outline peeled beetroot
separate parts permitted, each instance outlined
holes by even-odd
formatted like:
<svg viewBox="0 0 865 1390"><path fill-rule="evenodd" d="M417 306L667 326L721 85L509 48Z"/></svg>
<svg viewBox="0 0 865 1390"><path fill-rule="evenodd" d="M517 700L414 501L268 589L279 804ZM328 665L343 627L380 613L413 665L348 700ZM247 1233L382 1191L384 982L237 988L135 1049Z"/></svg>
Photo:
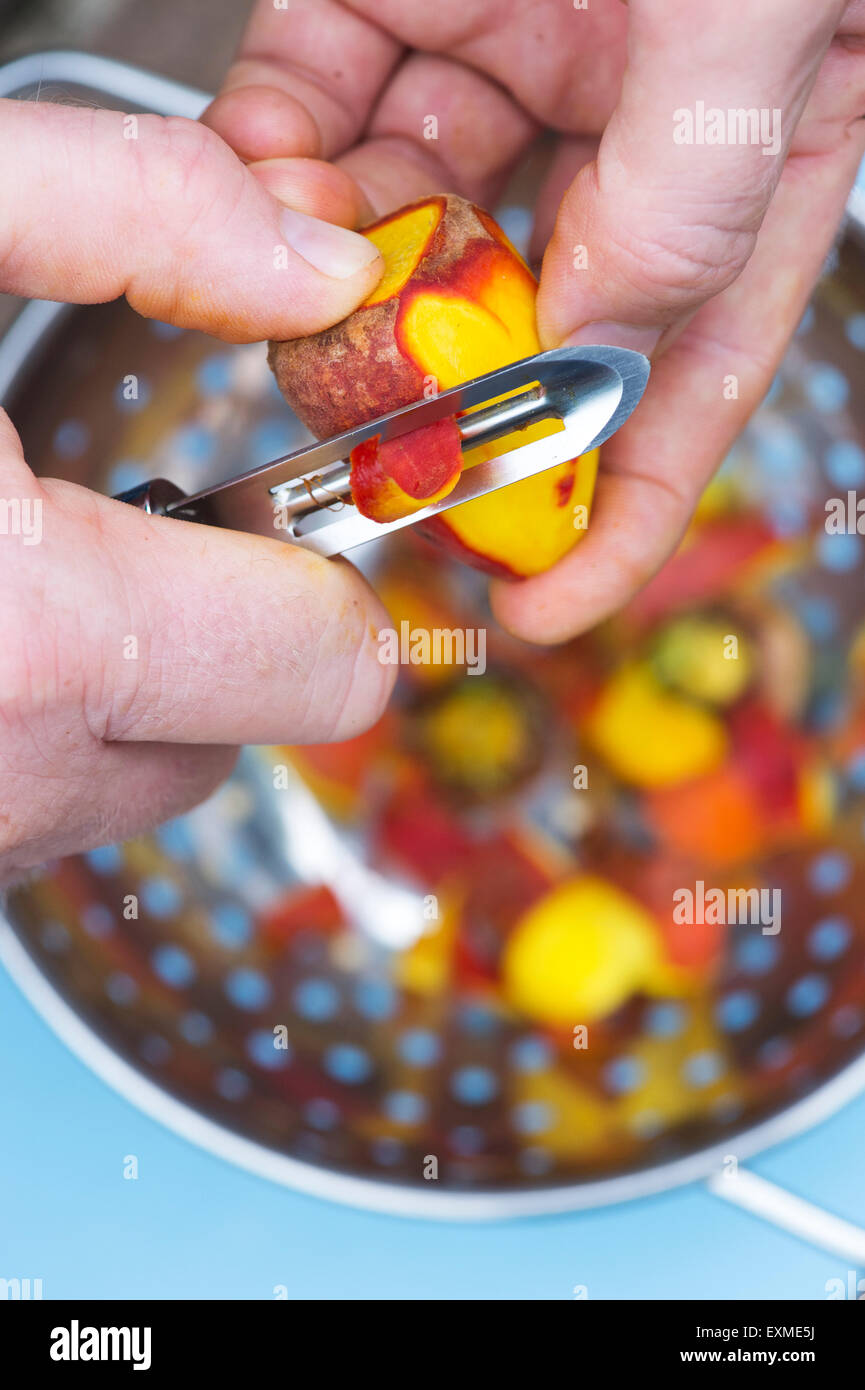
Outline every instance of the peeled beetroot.
<svg viewBox="0 0 865 1390"><path fill-rule="evenodd" d="M536 353L540 347L535 324L536 280L491 216L460 197L440 195L423 199L363 229L380 250L386 266L381 282L361 307L342 322L310 338L271 344L269 359L282 392L301 420L320 438L338 433ZM477 567L509 578L538 573L558 561L584 534L597 468L597 450L504 489L455 507L419 525L427 536ZM447 494L456 483L461 468L557 430L558 422L542 421L512 438L459 454L454 434L443 425L426 428L391 444L362 446L354 452L352 482L355 503L364 514L382 522L415 511Z"/></svg>

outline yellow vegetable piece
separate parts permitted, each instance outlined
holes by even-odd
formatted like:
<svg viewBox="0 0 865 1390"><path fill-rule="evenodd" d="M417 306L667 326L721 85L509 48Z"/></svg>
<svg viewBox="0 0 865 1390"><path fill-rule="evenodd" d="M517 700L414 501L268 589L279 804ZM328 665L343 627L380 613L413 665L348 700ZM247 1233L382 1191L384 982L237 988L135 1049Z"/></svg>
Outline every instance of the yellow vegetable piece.
<svg viewBox="0 0 865 1390"><path fill-rule="evenodd" d="M624 666L608 682L585 725L585 737L621 779L644 789L670 786L705 775L718 767L726 755L728 743L725 727L717 716L683 698L665 691L646 664Z"/></svg>
<svg viewBox="0 0 865 1390"><path fill-rule="evenodd" d="M753 671L753 660L749 641L744 637L731 632L720 621L686 617L672 623L660 634L655 649L654 666L662 680L694 698L722 706L729 705L741 696L750 682ZM731 636L736 638L735 646L730 641Z"/></svg>
<svg viewBox="0 0 865 1390"><path fill-rule="evenodd" d="M641 904L615 886L598 877L585 875L557 886L521 918L507 943L503 959L504 990L510 1003L523 1014L549 1025L569 1027L601 1018L617 1009L659 969L661 947L655 919Z"/></svg>
<svg viewBox="0 0 865 1390"><path fill-rule="evenodd" d="M451 692L421 720L421 735L426 754L445 778L478 788L494 790L525 767L533 752L535 745L525 712L515 694L490 683L475 683L468 678L466 683Z"/></svg>

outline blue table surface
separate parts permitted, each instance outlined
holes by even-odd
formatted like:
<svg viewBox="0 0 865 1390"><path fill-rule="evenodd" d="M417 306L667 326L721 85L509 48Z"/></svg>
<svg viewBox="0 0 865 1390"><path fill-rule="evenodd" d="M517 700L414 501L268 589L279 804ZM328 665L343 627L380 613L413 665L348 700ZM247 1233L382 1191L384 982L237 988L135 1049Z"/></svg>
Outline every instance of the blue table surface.
<svg viewBox="0 0 865 1390"><path fill-rule="evenodd" d="M829 1279L848 1277L844 1263L726 1204L698 1185L622 1206L544 1219L465 1225L409 1220L366 1213L298 1194L245 1173L181 1140L117 1095L68 1052L0 970L0 1278L42 1278L44 1298L271 1299L277 1286L285 1286L291 1299L467 1299L570 1300L576 1285L586 1285L589 1299L824 1299ZM754 1170L847 1218L865 1224L863 1165L865 1096L816 1129L769 1152L752 1164ZM123 1180L123 1159L133 1153L140 1160L138 1181Z"/></svg>

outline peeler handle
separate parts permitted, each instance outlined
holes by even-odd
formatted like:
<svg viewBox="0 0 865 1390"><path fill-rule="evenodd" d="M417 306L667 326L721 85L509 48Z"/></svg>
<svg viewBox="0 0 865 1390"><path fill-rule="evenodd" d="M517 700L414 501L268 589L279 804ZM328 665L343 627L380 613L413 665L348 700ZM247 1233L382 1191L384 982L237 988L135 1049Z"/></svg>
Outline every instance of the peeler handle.
<svg viewBox="0 0 865 1390"><path fill-rule="evenodd" d="M157 515L165 515L170 504L180 501L187 495L178 487L166 479L152 479L115 496L114 500L126 502L150 514Z"/></svg>

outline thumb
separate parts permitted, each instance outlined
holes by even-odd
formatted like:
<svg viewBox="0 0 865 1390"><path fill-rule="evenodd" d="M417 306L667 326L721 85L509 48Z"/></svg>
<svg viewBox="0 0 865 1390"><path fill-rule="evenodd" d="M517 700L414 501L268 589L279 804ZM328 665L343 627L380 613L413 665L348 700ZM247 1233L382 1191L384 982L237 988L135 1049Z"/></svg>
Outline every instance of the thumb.
<svg viewBox="0 0 865 1390"><path fill-rule="evenodd" d="M0 184L5 192L0 224L0 291L26 296L95 304L124 295L141 314L203 330L233 342L300 336L321 330L348 315L372 291L383 269L379 253L365 237L280 205L214 132L194 121L3 100L0 104Z"/></svg>
<svg viewBox="0 0 865 1390"><path fill-rule="evenodd" d="M738 8L733 23L726 6L695 5L689 0L631 0L629 11L629 65L617 108L604 133L596 160L582 168L563 199L543 265L538 303L539 332L545 348L567 343L607 342L651 353L664 333L735 281L753 251L759 227L775 191L798 122L844 7L843 0L814 6L813 0L769 0Z"/></svg>

